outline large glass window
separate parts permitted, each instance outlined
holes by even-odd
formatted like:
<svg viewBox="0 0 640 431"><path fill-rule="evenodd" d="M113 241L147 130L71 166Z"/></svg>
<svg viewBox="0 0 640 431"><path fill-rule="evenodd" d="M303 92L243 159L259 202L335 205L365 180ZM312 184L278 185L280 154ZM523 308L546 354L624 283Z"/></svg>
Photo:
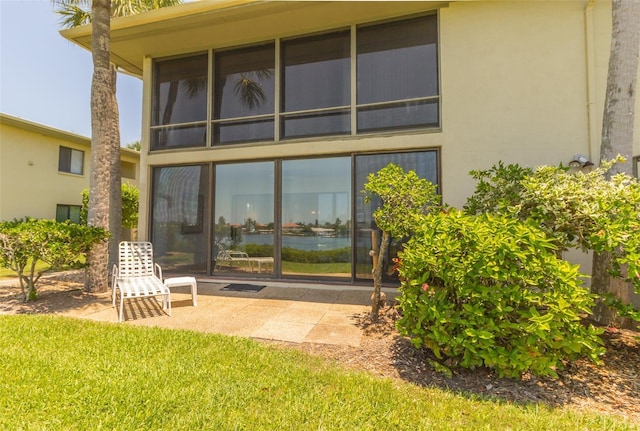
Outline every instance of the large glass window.
<svg viewBox="0 0 640 431"><path fill-rule="evenodd" d="M215 264L213 270L215 274L228 272L240 274L273 274L274 266L274 162L257 162L223 165L216 166L215 181L215 202L214 231L212 245Z"/></svg>
<svg viewBox="0 0 640 431"><path fill-rule="evenodd" d="M357 75L358 131L373 131L393 128L439 126L437 30L436 16L432 15L411 20L357 28Z"/></svg>
<svg viewBox="0 0 640 431"><path fill-rule="evenodd" d="M282 112L281 134L283 138L323 135L345 134L350 132L350 116L349 112L350 98L350 39L348 31L286 41L282 43Z"/></svg>
<svg viewBox="0 0 640 431"><path fill-rule="evenodd" d="M437 15L429 15L397 21L354 26L350 29L287 39L244 48L217 50L210 53L174 59L155 61L152 105L151 150L258 142L269 142L297 138L365 133L380 131L440 127L440 110ZM208 87L208 55L213 55L213 83ZM207 137L207 120L212 126L212 138ZM210 96L211 109L207 110L207 100Z"/></svg>
<svg viewBox="0 0 640 431"><path fill-rule="evenodd" d="M58 169L60 173L61 172L83 175L83 168L84 152L80 150L59 146L59 165Z"/></svg>
<svg viewBox="0 0 640 431"><path fill-rule="evenodd" d="M156 61L154 69L154 85L152 117L151 149L161 149L181 147L197 147L206 145L207 93L208 55L204 54L196 56L168 60Z"/></svg>
<svg viewBox="0 0 640 431"><path fill-rule="evenodd" d="M154 245L154 251L156 259L167 271L180 271L194 273L206 273L207 263L207 233L206 225L209 218L207 207L209 192L209 168L205 165L164 167L153 169L152 203L151 222L151 240Z"/></svg>
<svg viewBox="0 0 640 431"><path fill-rule="evenodd" d="M274 123L273 118L275 106L275 49L273 44L215 53L214 130L214 144L257 141L264 140L274 140Z"/></svg>
<svg viewBox="0 0 640 431"><path fill-rule="evenodd" d="M414 152L383 154L361 155L355 157L355 191L363 190L369 174L374 173L391 163L401 166L405 171L414 170L420 177L438 185L438 164L436 151L426 151L424 152ZM373 211L380 206L381 202L373 197L369 203L365 203L362 196L357 196L355 206L356 252L356 279L371 279L373 266L372 257L369 252L378 248L382 236L373 219ZM391 281L395 279L391 258L395 256L400 248L402 241L394 241L390 245L389 252L385 259L383 271L383 280Z"/></svg>
<svg viewBox="0 0 640 431"><path fill-rule="evenodd" d="M351 158L347 157L282 161L282 216L281 229L282 239L281 260L283 276L326 277L351 277L351 174Z"/></svg>

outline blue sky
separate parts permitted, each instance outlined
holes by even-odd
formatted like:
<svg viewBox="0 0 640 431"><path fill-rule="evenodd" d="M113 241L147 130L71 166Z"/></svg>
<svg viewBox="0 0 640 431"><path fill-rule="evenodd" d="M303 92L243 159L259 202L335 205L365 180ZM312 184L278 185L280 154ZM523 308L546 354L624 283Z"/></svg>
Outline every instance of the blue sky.
<svg viewBox="0 0 640 431"><path fill-rule="evenodd" d="M53 12L53 6L51 0L0 0L0 112L63 130L91 137L90 92L92 73L92 61L90 52L64 39L58 32L60 28L58 15ZM140 140L142 85L141 80L119 73L117 85L117 96L120 115L121 141L123 145Z"/></svg>

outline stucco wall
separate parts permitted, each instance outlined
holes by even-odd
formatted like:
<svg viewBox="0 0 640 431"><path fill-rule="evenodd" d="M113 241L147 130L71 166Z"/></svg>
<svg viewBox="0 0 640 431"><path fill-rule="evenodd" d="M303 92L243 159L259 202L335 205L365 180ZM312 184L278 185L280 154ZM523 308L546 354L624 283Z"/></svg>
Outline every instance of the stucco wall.
<svg viewBox="0 0 640 431"><path fill-rule="evenodd" d="M0 219L9 220L26 216L55 219L57 204L81 205L81 190L89 187L89 173L88 169L89 147L6 125L0 123L1 160L2 164L0 186L2 188L0 206ZM59 145L84 151L84 171L83 176L58 172Z"/></svg>
<svg viewBox="0 0 640 431"><path fill-rule="evenodd" d="M81 191L89 187L90 152L89 139L71 134L65 140L66 132L3 115L0 125L0 220L10 220L27 216L38 218L56 219L56 204L71 205L82 205ZM83 175L70 174L58 171L59 153L60 146L84 151ZM135 179L122 179L137 186L139 158L137 154L124 150L121 159L135 165Z"/></svg>

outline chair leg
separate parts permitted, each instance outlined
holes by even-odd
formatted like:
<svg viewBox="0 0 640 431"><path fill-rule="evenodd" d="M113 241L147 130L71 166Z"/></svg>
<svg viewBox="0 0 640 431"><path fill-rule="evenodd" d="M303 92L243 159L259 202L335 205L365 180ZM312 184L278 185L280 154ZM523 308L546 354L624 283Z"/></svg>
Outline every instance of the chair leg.
<svg viewBox="0 0 640 431"><path fill-rule="evenodd" d="M119 322L122 322L123 320L123 309L124 297L121 292L120 304L119 317Z"/></svg>

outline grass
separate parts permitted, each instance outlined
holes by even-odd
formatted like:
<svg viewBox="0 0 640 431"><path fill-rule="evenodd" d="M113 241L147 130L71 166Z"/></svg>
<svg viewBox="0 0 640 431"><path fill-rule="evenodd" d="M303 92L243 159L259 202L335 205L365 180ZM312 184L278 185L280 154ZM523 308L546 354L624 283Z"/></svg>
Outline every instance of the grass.
<svg viewBox="0 0 640 431"><path fill-rule="evenodd" d="M252 340L186 331L101 323L44 315L0 316L0 429L47 430L328 430L458 430L462 429L603 430L634 429L619 419L563 409L554 410L540 405L515 405L504 402L479 399L436 389L422 388L343 369L296 351L262 345Z"/></svg>
<svg viewBox="0 0 640 431"><path fill-rule="evenodd" d="M17 278L18 276L16 272L7 268L1 267L0 268L0 278ZM50 266L44 262L40 261L39 260L36 264L36 271L45 271L50 269Z"/></svg>

